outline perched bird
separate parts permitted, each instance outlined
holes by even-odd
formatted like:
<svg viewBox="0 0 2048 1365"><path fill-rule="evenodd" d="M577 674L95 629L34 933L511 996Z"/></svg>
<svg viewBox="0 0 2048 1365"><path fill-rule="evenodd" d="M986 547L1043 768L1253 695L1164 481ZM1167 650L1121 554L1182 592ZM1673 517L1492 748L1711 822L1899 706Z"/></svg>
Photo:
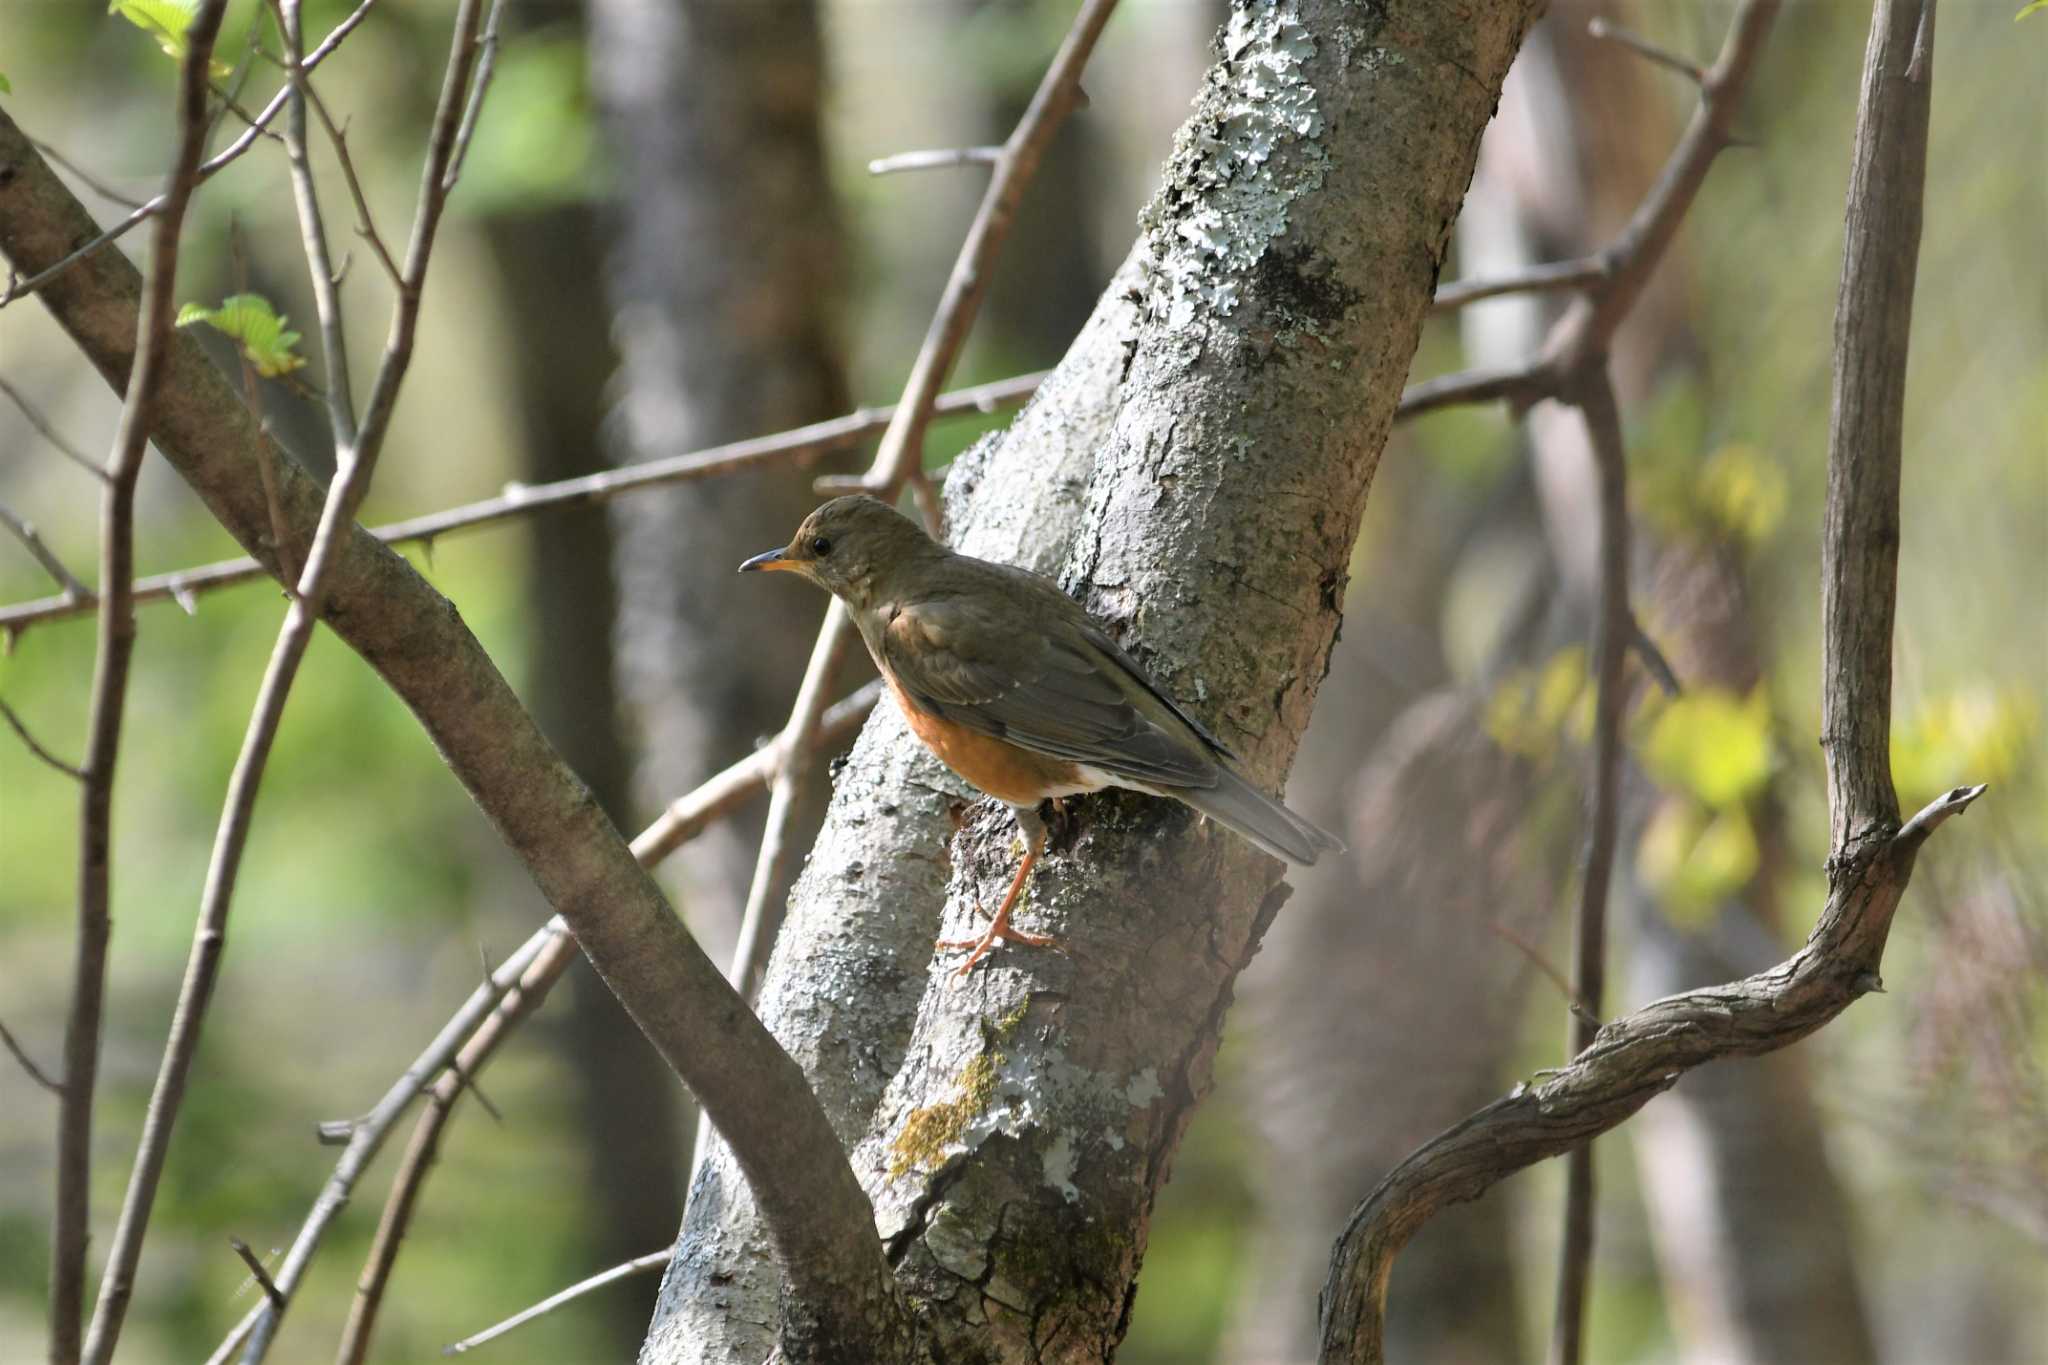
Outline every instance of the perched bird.
<svg viewBox="0 0 2048 1365"><path fill-rule="evenodd" d="M1253 786L1224 745L1152 681L1078 603L1041 575L957 553L932 540L918 524L876 499L857 495L834 499L811 512L788 545L748 559L739 571L777 570L799 574L842 599L911 729L938 757L975 788L1011 806L1026 840L1026 853L987 932L976 940L940 941L939 948L971 948L962 976L999 940L1051 947L1053 939L1017 930L1009 917L1045 844L1047 829L1037 810L1044 800L1120 787L1181 800L1275 855L1306 866L1342 843Z"/></svg>

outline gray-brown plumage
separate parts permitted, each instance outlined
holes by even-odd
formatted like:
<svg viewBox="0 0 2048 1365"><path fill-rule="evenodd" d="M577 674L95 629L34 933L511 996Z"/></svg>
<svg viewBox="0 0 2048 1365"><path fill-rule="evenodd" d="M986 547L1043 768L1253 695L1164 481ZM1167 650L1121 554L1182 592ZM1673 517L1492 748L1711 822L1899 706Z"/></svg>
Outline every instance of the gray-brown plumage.
<svg viewBox="0 0 2048 1365"><path fill-rule="evenodd" d="M1036 809L1044 800L1120 786L1183 801L1276 856L1306 865L1342 843L1253 786L1225 745L1168 696L1056 583L1030 572L958 554L931 540L917 524L873 498L838 498L813 510L787 546L750 559L740 569L795 571L842 599L915 734L962 778L1012 807L1027 838L1026 856L987 934L967 946L973 948L963 973L997 941L1050 942L1013 929L1008 917L1046 838Z"/></svg>

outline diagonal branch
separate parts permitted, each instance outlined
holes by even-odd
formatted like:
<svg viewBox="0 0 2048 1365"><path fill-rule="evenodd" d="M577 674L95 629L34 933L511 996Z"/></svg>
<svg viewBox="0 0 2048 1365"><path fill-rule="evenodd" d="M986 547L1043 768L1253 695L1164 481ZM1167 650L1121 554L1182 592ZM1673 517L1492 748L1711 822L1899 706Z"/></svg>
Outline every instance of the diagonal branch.
<svg viewBox="0 0 2048 1365"><path fill-rule="evenodd" d="M229 914L262 780L283 711L324 605L331 570L378 461L384 428L359 430L354 413L342 313L308 155L303 37L297 0L281 0L290 97L285 139L305 256L323 336L326 395L339 468L270 658L223 804L188 962L115 1235L88 1344L88 1361L110 1360L126 1314L155 1198L224 952ZM440 185L470 80L474 38L481 15L481 0L467 0L457 11L454 43L430 137L422 200L424 227L416 225L407 288L401 290L375 388L390 403L409 364L422 284L445 191ZM260 1360L284 1297L273 1293L251 1339L250 1358ZM280 1289L303 1268L288 1259L277 1274Z"/></svg>
<svg viewBox="0 0 2048 1365"><path fill-rule="evenodd" d="M30 424L66 458L97 478L104 479L105 473L99 464L87 456L58 432L37 409L4 376L0 374L0 392L13 402Z"/></svg>
<svg viewBox="0 0 2048 1365"><path fill-rule="evenodd" d="M1659 1000L1607 1025L1570 1064L1535 1087L1523 1086L1425 1144L1391 1172L1355 1211L1337 1244L1320 1306L1324 1361L1380 1361L1386 1289L1394 1258L1411 1235L1444 1205L1473 1199L1512 1171L1576 1148L1621 1123L1690 1068L1726 1057L1757 1055L1788 1045L1820 1028L1860 996L1882 988L1880 969L1890 927L1921 846L1936 827L1967 808L1985 788L1959 787L1938 798L1901 828L1885 756L1889 731L1889 673L1895 589L1903 383L1927 146L1928 75L1908 76L1921 7L1912 0L1878 0L1866 62L1853 158L1844 263L1836 320L1836 375L1823 546L1823 730L1829 764L1833 834L1829 895L1807 944L1791 959L1740 981Z"/></svg>
<svg viewBox="0 0 2048 1365"><path fill-rule="evenodd" d="M51 281L95 255L145 221L168 212L173 202L168 190L141 204L111 228L91 233L82 243L35 268L27 278L12 282L0 295L0 309L28 294L41 292ZM284 107L290 87L279 90L260 111L245 120L245 130L222 151L199 163L196 171L195 186L235 161L268 133L268 125ZM322 63L365 18L377 0L362 0L306 58L305 69L310 70Z"/></svg>
<svg viewBox="0 0 2048 1365"><path fill-rule="evenodd" d="M364 1360L386 1288L426 1179L438 1154L441 1136L467 1083L483 1068L512 1031L541 1004L576 955L575 944L555 933L560 921L541 930L535 939L552 937L498 1008L467 1041L454 1063L454 1074L436 1084L417 1122L386 1201L368 1258L357 1280L357 1292L336 1358L344 1363ZM780 738L719 773L673 803L631 844L635 858L649 869L767 787L788 756L788 744ZM828 709L818 731L817 744L826 748L849 738L870 713L880 694L879 682L868 685ZM525 1320L525 1313L502 1329Z"/></svg>
<svg viewBox="0 0 2048 1365"><path fill-rule="evenodd" d="M895 1340L901 1313L874 1233L872 1209L800 1068L731 991L579 781L562 762L453 606L398 556L355 527L334 567L325 620L405 700L457 777L577 936L579 944L645 1033L718 1124L755 1192L771 1236L800 1293L848 1343ZM295 537L309 535L321 515L322 491L268 436L193 340L174 336L154 431L157 446L247 552L274 566L259 460L276 460L276 501ZM0 202L0 250L20 269L41 270L93 233L90 215L34 151L4 108L0 108L0 160L15 167L16 176ZM102 374L119 380L133 357L136 273L121 254L100 252L43 287L41 299Z"/></svg>
<svg viewBox="0 0 2048 1365"><path fill-rule="evenodd" d="M887 404L778 433L608 471L537 485L512 485L500 496L376 527L369 532L387 545L429 543L454 532L493 526L548 510L602 503L638 491L700 480L763 464L810 457L844 449L885 428L896 410ZM202 593L267 576L273 571L255 558L240 558L139 579L133 592L136 602L172 600L188 603ZM935 401L933 417L996 413L1015 407L1030 397L1044 377L1042 371L952 391ZM32 625L74 617L89 609L60 596L0 606L0 632L19 633Z"/></svg>
<svg viewBox="0 0 2048 1365"><path fill-rule="evenodd" d="M135 346L119 426L107 464L102 502L97 644L79 821L78 936L64 1046L64 1088L60 1094L51 1271L51 1361L59 1365L80 1359L90 1199L92 1127L110 933L112 797L135 634L132 596L135 486L169 368L177 268L185 210L197 185L206 122L208 65L225 9L225 0L210 0L193 15L181 66L176 114L179 141L166 182L137 319L126 329Z"/></svg>
<svg viewBox="0 0 2048 1365"><path fill-rule="evenodd" d="M69 570L41 538L35 526L0 503L0 524L4 524L62 589L64 598L75 603L91 603L93 595Z"/></svg>

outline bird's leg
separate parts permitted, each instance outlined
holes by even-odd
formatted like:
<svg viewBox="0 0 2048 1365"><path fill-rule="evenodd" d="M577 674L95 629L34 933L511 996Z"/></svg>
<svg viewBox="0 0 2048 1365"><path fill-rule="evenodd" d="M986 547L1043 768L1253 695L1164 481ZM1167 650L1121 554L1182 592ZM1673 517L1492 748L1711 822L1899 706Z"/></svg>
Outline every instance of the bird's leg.
<svg viewBox="0 0 2048 1365"><path fill-rule="evenodd" d="M1003 941L1039 947L1058 947L1056 940L1051 936L1029 933L1016 928L1010 922L1010 915L1026 885L1032 870L1045 845L1047 829L1034 810L1016 808L1018 823L1027 840L1026 851L1010 886L987 931L977 939L939 940L934 946L939 949L971 949L968 958L955 972L956 976L965 976L996 942Z"/></svg>

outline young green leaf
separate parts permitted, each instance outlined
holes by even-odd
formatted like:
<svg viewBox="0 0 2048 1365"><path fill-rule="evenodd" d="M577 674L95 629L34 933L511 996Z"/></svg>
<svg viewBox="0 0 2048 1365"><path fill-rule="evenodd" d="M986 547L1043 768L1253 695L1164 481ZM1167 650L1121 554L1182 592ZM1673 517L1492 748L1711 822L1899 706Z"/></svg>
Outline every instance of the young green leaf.
<svg viewBox="0 0 2048 1365"><path fill-rule="evenodd" d="M287 318L275 312L269 301L259 294L237 294L224 299L217 310L193 302L182 306L175 323L181 327L202 321L241 343L244 356L265 377L280 377L302 368L308 362L292 350L302 335L286 328Z"/></svg>
<svg viewBox="0 0 2048 1365"><path fill-rule="evenodd" d="M2029 0L2031 1L2022 7L2015 16L2015 23L2039 11L2048 10L2048 0Z"/></svg>
<svg viewBox="0 0 2048 1365"><path fill-rule="evenodd" d="M12 89L11 84L4 74L0 74L0 94L12 94Z"/></svg>
<svg viewBox="0 0 2048 1365"><path fill-rule="evenodd" d="M199 0L111 0L107 13L119 15L155 39L162 51L175 60L182 60L187 50L187 33L197 12ZM224 75L231 69L216 59L209 66L215 76Z"/></svg>

